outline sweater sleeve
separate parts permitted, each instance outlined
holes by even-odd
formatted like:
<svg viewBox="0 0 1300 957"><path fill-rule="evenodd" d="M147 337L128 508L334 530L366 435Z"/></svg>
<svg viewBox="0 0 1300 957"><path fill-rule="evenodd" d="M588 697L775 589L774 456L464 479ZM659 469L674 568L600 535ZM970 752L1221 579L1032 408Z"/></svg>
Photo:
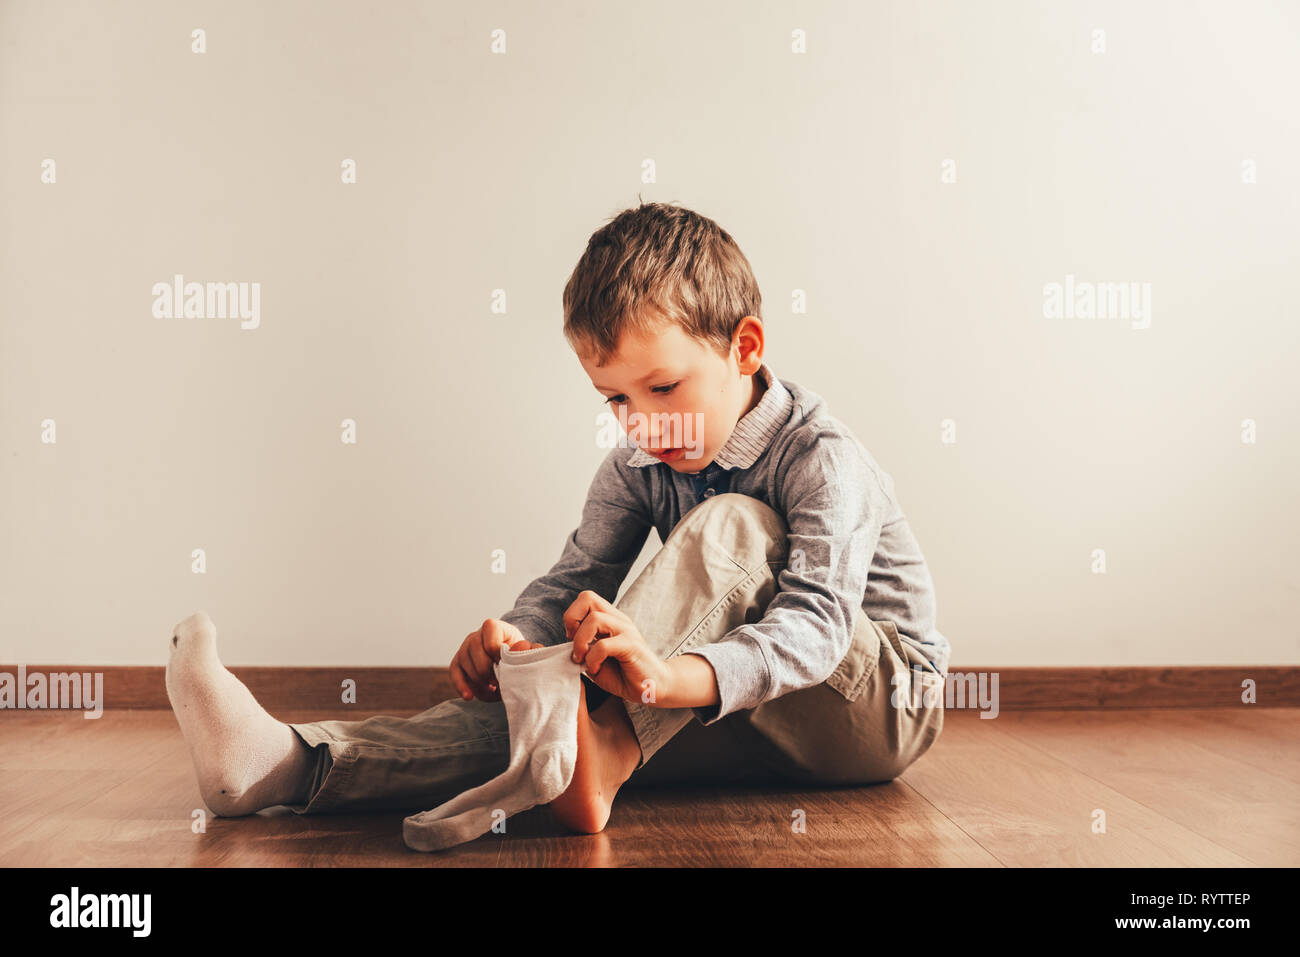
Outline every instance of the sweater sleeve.
<svg viewBox="0 0 1300 957"><path fill-rule="evenodd" d="M863 603L869 571L887 513L888 493L852 435L825 429L799 448L792 448L793 461L778 485L778 511L784 511L788 536L787 562L776 578L778 589L759 621L740 625L717 641L690 651L711 662L720 692L720 703L693 709L706 726L737 710L750 709L794 691L824 683L849 651L857 608Z"/></svg>
<svg viewBox="0 0 1300 957"><path fill-rule="evenodd" d="M531 641L549 646L566 641L563 615L580 591L591 589L612 603L626 575L641 552L652 524L647 497L637 494L637 478L625 464L628 448L615 448L603 459L589 487L579 526L568 536L559 559L545 574L531 582L519 595L513 608L499 618L517 627Z"/></svg>

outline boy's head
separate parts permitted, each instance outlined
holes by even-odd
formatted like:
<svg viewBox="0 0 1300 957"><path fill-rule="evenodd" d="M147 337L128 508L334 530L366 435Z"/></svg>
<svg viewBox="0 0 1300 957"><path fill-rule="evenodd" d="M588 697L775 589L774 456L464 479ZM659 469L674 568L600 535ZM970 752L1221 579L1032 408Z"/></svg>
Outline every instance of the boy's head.
<svg viewBox="0 0 1300 957"><path fill-rule="evenodd" d="M761 319L761 296L749 263L732 238L715 222L686 208L651 202L623 211L593 235L563 292L564 334L596 389L606 397L610 410L630 423L629 436L648 452L677 448L678 452L663 459L675 470L691 474L705 468L730 437L737 421L758 403L764 384L756 375L762 363L764 335Z"/></svg>

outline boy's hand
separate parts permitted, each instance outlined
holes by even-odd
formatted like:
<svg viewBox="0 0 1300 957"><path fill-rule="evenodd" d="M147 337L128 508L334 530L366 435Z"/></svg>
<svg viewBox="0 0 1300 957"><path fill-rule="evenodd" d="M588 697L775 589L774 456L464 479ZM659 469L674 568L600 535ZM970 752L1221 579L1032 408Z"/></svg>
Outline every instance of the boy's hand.
<svg viewBox="0 0 1300 957"><path fill-rule="evenodd" d="M585 663L587 672L599 687L622 698L661 707L671 694L669 685L671 672L666 663L651 650L629 617L595 592L584 589L564 613L565 634L573 640L573 660Z"/></svg>
<svg viewBox="0 0 1300 957"><path fill-rule="evenodd" d="M449 667L449 676L463 699L477 698L484 701L501 701L493 667L499 660L502 646L517 651L544 646L529 642L514 625L495 619L486 619L480 629L466 636Z"/></svg>

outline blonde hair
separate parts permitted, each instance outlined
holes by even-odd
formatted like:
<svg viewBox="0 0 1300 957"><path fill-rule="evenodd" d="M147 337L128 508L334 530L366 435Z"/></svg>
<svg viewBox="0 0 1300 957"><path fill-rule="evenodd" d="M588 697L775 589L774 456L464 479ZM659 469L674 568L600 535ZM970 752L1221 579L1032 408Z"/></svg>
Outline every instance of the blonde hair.
<svg viewBox="0 0 1300 957"><path fill-rule="evenodd" d="M642 203L616 215L592 235L563 292L564 336L576 353L594 355L601 366L616 353L621 335L629 329L647 334L675 321L687 334L712 346L724 358L730 349L732 335L741 318L751 315L761 320L761 295L749 262L731 236L714 221L689 209L659 202Z"/></svg>

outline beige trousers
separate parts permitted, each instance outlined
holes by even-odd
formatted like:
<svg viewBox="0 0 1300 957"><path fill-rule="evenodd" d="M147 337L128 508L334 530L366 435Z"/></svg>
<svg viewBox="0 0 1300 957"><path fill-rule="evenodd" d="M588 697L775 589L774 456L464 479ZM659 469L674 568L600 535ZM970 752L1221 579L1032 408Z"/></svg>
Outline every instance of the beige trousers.
<svg viewBox="0 0 1300 957"><path fill-rule="evenodd" d="M871 621L859 606L849 652L825 682L729 715L706 728L691 709L665 710L625 701L646 757L626 786L650 786L688 782L798 782L814 784L864 784L891 780L928 750L943 729L943 696L925 689L942 689L942 680L919 650L901 639L893 621ZM777 590L777 576L787 560L787 526L779 514L759 500L736 493L724 493L702 501L683 516L663 546L618 603L655 651L666 658L715 642L737 626L758 621Z"/></svg>

